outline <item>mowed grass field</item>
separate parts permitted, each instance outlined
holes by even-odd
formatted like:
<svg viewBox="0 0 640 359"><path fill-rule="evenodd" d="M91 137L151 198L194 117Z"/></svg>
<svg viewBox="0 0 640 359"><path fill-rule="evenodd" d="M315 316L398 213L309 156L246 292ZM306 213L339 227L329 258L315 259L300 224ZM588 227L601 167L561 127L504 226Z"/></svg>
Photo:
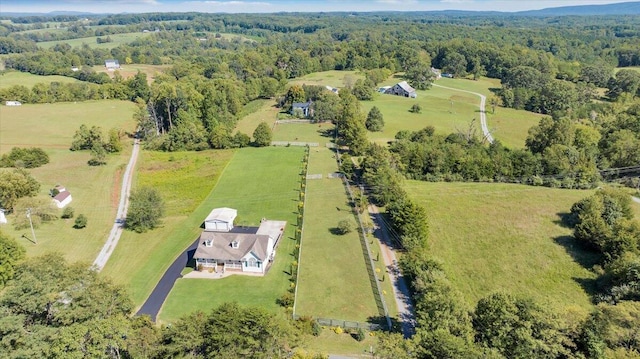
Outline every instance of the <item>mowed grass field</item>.
<svg viewBox="0 0 640 359"><path fill-rule="evenodd" d="M488 97L492 94L489 88L500 87L499 80L489 79L483 79L476 81L464 79L453 79L443 78L434 83L438 85L453 88L449 89L433 86L429 89L424 91L418 90L416 99L376 93L373 101L361 101L363 112L368 113L373 106L377 106L384 116L385 126L382 132L369 132L369 138L376 142L383 143L394 139L395 134L401 130L417 131L427 126L433 126L437 133L446 134L455 133L459 131L467 132L471 122L475 118L475 128L478 136L482 137L479 109L480 98L473 94L461 91L455 89L480 93ZM491 114L491 109L487 101L486 111L488 126L495 138L510 147L523 148L529 128L537 124L542 116L529 112L503 108L497 108L495 114ZM391 86L403 79L394 76L381 84ZM414 104L419 104L423 110L419 114L408 112Z"/></svg>
<svg viewBox="0 0 640 359"><path fill-rule="evenodd" d="M8 88L16 85L20 85L31 88L38 83L49 83L53 82L68 83L80 82L79 80L69 77L56 75L46 76L41 76L23 72L14 71L10 71L5 73L0 74L0 89Z"/></svg>
<svg viewBox="0 0 640 359"><path fill-rule="evenodd" d="M141 306L166 270L179 254L195 240L200 232L200 224L210 211L213 199L212 191L235 151L219 151L183 152L173 153L142 151L138 160L134 189L143 186L150 186L159 190L165 203L165 216L161 227L141 234L129 231L124 231L117 247L102 272L118 283L125 285L136 305Z"/></svg>
<svg viewBox="0 0 640 359"><path fill-rule="evenodd" d="M152 83L156 76L166 70L170 65L160 65L138 64L120 64L121 68L117 70L121 76L125 79L135 76L139 72L147 74L147 81L150 85ZM102 72L108 74L113 79L115 75L115 71L110 71L105 68L103 63L103 65L99 65L93 66L93 70L99 73Z"/></svg>
<svg viewBox="0 0 640 359"><path fill-rule="evenodd" d="M132 131L135 126L132 116L136 106L129 102L108 100L73 103L64 103L29 105L14 107L0 106L0 154L8 152L12 147L41 147L50 155L50 163L29 171L42 184L37 198L50 201L48 191L57 184L63 184L71 193L74 201L69 205L75 209L75 215L86 214L89 223L85 229L77 230L72 228L74 220L59 220L43 225L36 229L37 246L21 236L26 233L31 238L30 230L15 230L11 224L16 215L25 215L21 213L8 215L9 224L2 227L4 231L17 239L27 250L28 257L35 256L54 251L62 253L68 260L92 262L106 240L113 223L118 202L119 189L122 173L131 152L131 141L124 138L124 150L121 154L108 155L106 166L92 167L86 164L90 157L88 151L71 152L69 148L74 134L81 124L101 126L105 132L113 127Z"/></svg>
<svg viewBox="0 0 640 359"><path fill-rule="evenodd" d="M195 310L207 311L225 302L235 301L243 305L258 306L274 312L279 310L276 300L288 290L290 285L288 271L293 260L294 236L296 224L300 177L304 148L265 147L267 148L247 148L238 150L224 172L215 188L203 203L204 208L191 226L197 233L187 244L193 243L200 231L199 226L211 209L218 207L230 207L238 210L236 225L258 226L262 218L287 221L287 226L276 250L277 255L273 264L266 276L262 277L235 275L220 279L178 279L165 303L158 318L163 322L170 322ZM168 267L171 262L167 262L164 267ZM157 277L163 274L161 269Z"/></svg>
<svg viewBox="0 0 640 359"><path fill-rule="evenodd" d="M364 76L356 71L344 71L333 70L329 71L318 72L310 74L290 80L289 84L305 85L330 86L336 88L341 88L347 85L351 86L359 79L364 79Z"/></svg>
<svg viewBox="0 0 640 359"><path fill-rule="evenodd" d="M581 199L592 195L593 191L566 190L510 184L446 183L434 183L407 181L405 187L410 197L426 207L430 220L429 252L431 256L441 261L451 282L463 295L470 310L480 298L497 291L505 291L515 295L534 298L538 302L560 313L573 312L586 315L591 307L589 292L596 277L589 269L598 258L591 252L585 250L573 239L571 230L561 225L561 214L569 212L571 205Z"/></svg>
<svg viewBox="0 0 640 359"><path fill-rule="evenodd" d="M39 42L37 46L47 49L61 43L66 43L73 47L79 47L85 44L89 45L92 48L110 49L126 44L143 37L149 36L150 33L134 32L130 33L115 34L107 35L113 40L110 42L98 44L96 36L92 37L53 41ZM105 40L107 36L101 36Z"/></svg>
<svg viewBox="0 0 640 359"><path fill-rule="evenodd" d="M350 220L356 229L356 222L341 179L327 179L327 173L337 171L332 152L324 147L310 152L309 174L323 173L324 179L307 180L304 230L301 247L299 282L296 304L296 314L316 317L329 318L366 322L368 318L378 316L373 290L370 283L365 264L365 260L357 229L345 235L334 234L333 230L341 220Z"/></svg>

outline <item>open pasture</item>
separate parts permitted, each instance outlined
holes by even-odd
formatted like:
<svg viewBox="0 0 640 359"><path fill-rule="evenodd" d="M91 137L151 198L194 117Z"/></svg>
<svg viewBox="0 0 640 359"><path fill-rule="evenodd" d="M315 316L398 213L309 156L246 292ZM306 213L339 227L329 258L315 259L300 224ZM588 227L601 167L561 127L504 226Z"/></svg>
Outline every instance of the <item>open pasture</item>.
<svg viewBox="0 0 640 359"><path fill-rule="evenodd" d="M178 279L159 315L160 321L169 322L195 310L207 311L225 302L236 301L243 305L256 305L271 311L279 310L276 300L288 290L290 285L288 272L293 259L292 253L295 245L294 234L296 227L297 207L302 160L304 148L288 148L269 147L239 149L224 171L216 186L198 209L191 215L183 228L165 239L165 243L173 243L175 235L180 235L181 231L191 231L195 233L183 242L182 250L195 240L200 232L200 225L212 208L221 207L230 207L238 210L236 225L256 226L264 218L288 221L285 232L277 247L275 261L267 274L263 277L254 277L235 275L220 279ZM155 283L162 273L171 263L173 259L157 266L157 273L148 273L154 278L151 282ZM149 276L140 276L140 280L149 280ZM179 250L173 256L179 255Z"/></svg>
<svg viewBox="0 0 640 359"><path fill-rule="evenodd" d="M291 85L295 84L300 85L330 86L335 88L350 87L359 79L364 79L364 76L356 71L344 71L333 70L329 71L318 72L310 74L290 80L289 83Z"/></svg>
<svg viewBox="0 0 640 359"><path fill-rule="evenodd" d="M385 142L393 139L396 133L401 130L415 131L428 126L433 126L437 133L446 134L462 131L466 133L473 119L477 135L482 137L479 109L480 98L467 92L457 91L434 86L424 91L417 90L419 96L415 99L383 94L375 94L374 100L361 102L363 110L368 113L372 106L377 106L384 116L385 126L382 132L369 133L369 138L376 142ZM489 128L495 138L507 146L517 148L523 147L529 128L537 124L542 116L531 112L498 107L492 114L488 99L485 110ZM484 95L488 98L492 95L491 88L499 88L500 84L498 79L482 78L478 80L441 78L435 84L461 90L476 92ZM390 86L402 80L395 76L385 81L382 85ZM419 104L422 110L420 114L410 113L409 110L413 104Z"/></svg>
<svg viewBox="0 0 640 359"><path fill-rule="evenodd" d="M150 85L157 76L169 67L168 65L159 65L137 64L124 64L120 63L121 68L117 70L121 76L125 79L135 76L139 72L145 73L147 76L147 81ZM102 72L107 74L113 79L115 75L115 71L110 71L105 68L104 65L97 65L93 66L93 70L97 72Z"/></svg>
<svg viewBox="0 0 640 359"><path fill-rule="evenodd" d="M591 307L589 291L593 289L596 275L588 269L596 263L597 256L583 248L573 239L571 229L564 227L561 222L562 214L568 213L572 204L585 197L592 195L593 191L566 190L510 184L446 183L434 183L407 181L405 187L410 197L426 207L430 220L429 254L434 258L440 260L453 286L460 291L471 310L479 299L498 290L533 298L540 303L562 313L573 312L586 315Z"/></svg>
<svg viewBox="0 0 640 359"><path fill-rule="evenodd" d="M46 76L36 75L28 73L15 71L10 71L5 73L0 74L0 89L8 88L17 85L21 85L30 88L39 83L49 83L53 82L68 83L80 82L78 80L70 77L55 75Z"/></svg>
<svg viewBox="0 0 640 359"><path fill-rule="evenodd" d="M64 185L72 194L73 202L69 205L75 209L75 215L84 214L88 219L87 228L79 230L73 229L74 219L66 220L61 219L41 226L36 230L37 246L22 236L24 234L31 238L30 230L15 230L11 224L16 216L25 213L15 213L8 216L9 225L3 226L3 230L19 240L26 248L28 256L34 256L53 251L61 252L68 260L92 262L107 238L115 216L122 173L131 152L131 141L124 139L124 152L107 156L107 165L96 167L87 166L90 155L87 151L73 152L69 150L73 135L81 124L101 126L105 131L112 127L133 130L135 125L132 119L134 104L122 101L89 101L91 102L26 105L18 107L0 106L0 153L5 153L13 147L41 147L50 155L50 163L29 171L42 184L38 198L49 199L49 190L57 184Z"/></svg>
<svg viewBox="0 0 640 359"><path fill-rule="evenodd" d="M149 33L135 32L131 33L125 33L108 35L113 41L99 44L97 42L97 36L73 39L39 42L38 46L48 49L60 43L66 43L75 48L86 44L92 48L111 49L123 44L127 44L138 39L149 35ZM102 38L108 37L106 36L99 36Z"/></svg>
<svg viewBox="0 0 640 359"><path fill-rule="evenodd" d="M361 101L363 113L368 113L373 106L377 106L383 115L385 124L382 132L369 132L369 138L375 142L384 143L394 139L395 134L402 130L416 131L428 126L433 126L437 133L446 134L457 132L458 130L466 132L472 120L476 118L476 128L480 131L478 107L479 98L471 94L436 87L423 91L417 91L418 95L416 99L386 94L375 93L373 101ZM408 112L414 104L419 104L422 108L421 113L414 113Z"/></svg>

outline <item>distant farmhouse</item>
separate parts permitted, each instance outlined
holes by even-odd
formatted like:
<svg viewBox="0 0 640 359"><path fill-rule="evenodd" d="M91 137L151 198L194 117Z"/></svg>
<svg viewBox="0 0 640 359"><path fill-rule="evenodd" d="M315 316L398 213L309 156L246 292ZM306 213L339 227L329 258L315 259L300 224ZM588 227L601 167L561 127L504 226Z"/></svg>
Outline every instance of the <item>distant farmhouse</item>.
<svg viewBox="0 0 640 359"><path fill-rule="evenodd" d="M118 60L114 59L109 59L105 61L105 65L106 69L111 71L115 70L120 69L120 65Z"/></svg>
<svg viewBox="0 0 640 359"><path fill-rule="evenodd" d="M286 221L278 221L262 219L259 227L234 227L233 223L237 215L237 210L229 208L217 208L212 210L205 220L204 225L204 230L200 235L194 257L198 269L211 269L216 272L233 271L237 273L246 273L265 274L270 267L275 255L275 249L284 232Z"/></svg>
<svg viewBox="0 0 640 359"><path fill-rule="evenodd" d="M391 87L385 89L384 92L386 94L390 94L400 96L408 97L412 98L416 98L417 96L416 90L409 85L406 81L403 81Z"/></svg>
<svg viewBox="0 0 640 359"><path fill-rule="evenodd" d="M308 117L312 115L313 115L312 102L308 101L304 103L294 103L292 104L291 113L292 115L296 115L302 117Z"/></svg>
<svg viewBox="0 0 640 359"><path fill-rule="evenodd" d="M63 208L73 201L73 199L70 192L63 186L59 185L57 185L52 192L53 198L53 202L56 206L58 208Z"/></svg>
<svg viewBox="0 0 640 359"><path fill-rule="evenodd" d="M7 106L20 106L23 104L19 101L6 101L5 104Z"/></svg>

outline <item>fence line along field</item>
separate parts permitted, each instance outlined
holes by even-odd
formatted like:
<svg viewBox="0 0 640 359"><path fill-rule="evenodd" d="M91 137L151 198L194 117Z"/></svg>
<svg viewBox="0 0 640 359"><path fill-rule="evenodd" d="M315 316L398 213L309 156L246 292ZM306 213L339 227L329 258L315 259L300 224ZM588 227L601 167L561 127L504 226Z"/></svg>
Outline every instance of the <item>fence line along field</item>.
<svg viewBox="0 0 640 359"><path fill-rule="evenodd" d="M295 244L294 236L297 220L297 208L304 148L293 148L267 147L239 149L224 171L218 183L199 209L203 209L190 224L195 230L184 249L197 238L200 232L200 226L211 209L218 207L230 207L238 210L235 226L257 226L262 218L287 221L285 231L278 244L274 263L265 277L234 275L221 279L193 279L185 278L177 280L159 315L160 321L169 322L195 310L207 311L225 302L235 301L242 305L255 305L274 312L278 311L276 300L286 293L290 286L289 276ZM165 267L171 264L166 262Z"/></svg>
<svg viewBox="0 0 640 359"><path fill-rule="evenodd" d="M366 322L370 318L379 315L365 263L365 259L359 237L356 222L342 182L339 178L327 179L327 173L337 171L336 161L332 157L333 153L327 148L311 149L309 164L309 174L323 173L323 179L307 180L304 233L302 237L298 294L296 304L296 314L309 316ZM336 228L342 219L352 222L353 230L349 233L341 235L336 233Z"/></svg>
<svg viewBox="0 0 640 359"><path fill-rule="evenodd" d="M471 309L479 299L497 291L504 291L519 296L530 297L560 313L579 313L586 316L591 307L590 292L593 288L596 275L588 269L597 262L597 256L580 246L571 235L571 230L562 225L561 215L569 212L572 204L583 198L590 196L593 192L509 184L459 183L433 183L408 181L405 187L410 196L427 208L430 221L429 253L433 257L440 260L453 286L460 291Z"/></svg>
<svg viewBox="0 0 640 359"><path fill-rule="evenodd" d="M0 154L8 152L12 147L42 147L50 158L50 163L28 171L42 184L37 198L50 202L49 190L58 184L65 186L72 194L73 200L70 205L75 211L75 216L83 214L89 219L86 229L73 229L74 219L61 219L42 225L36 229L37 246L22 236L31 230L15 230L12 224L18 215L23 217L24 213L14 213L7 217L9 224L3 226L3 230L20 241L27 250L28 256L34 256L53 251L63 253L68 260L92 262L102 246L113 224L122 172L131 152L131 140L123 138L123 153L107 155L107 165L94 167L87 165L90 155L87 151L73 152L69 150L75 132L81 124L101 126L106 133L111 127L131 131L136 127L132 117L136 106L129 102L108 100L73 103L26 105L14 107L0 106Z"/></svg>

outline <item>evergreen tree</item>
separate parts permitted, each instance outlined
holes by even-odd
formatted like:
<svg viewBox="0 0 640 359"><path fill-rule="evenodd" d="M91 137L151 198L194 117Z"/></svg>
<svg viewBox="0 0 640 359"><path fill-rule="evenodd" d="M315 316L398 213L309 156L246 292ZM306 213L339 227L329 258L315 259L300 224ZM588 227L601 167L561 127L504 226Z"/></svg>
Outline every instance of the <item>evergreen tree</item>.
<svg viewBox="0 0 640 359"><path fill-rule="evenodd" d="M365 125L368 131L377 132L382 131L384 125L384 121L383 116L377 106L373 106L369 112L366 119Z"/></svg>

